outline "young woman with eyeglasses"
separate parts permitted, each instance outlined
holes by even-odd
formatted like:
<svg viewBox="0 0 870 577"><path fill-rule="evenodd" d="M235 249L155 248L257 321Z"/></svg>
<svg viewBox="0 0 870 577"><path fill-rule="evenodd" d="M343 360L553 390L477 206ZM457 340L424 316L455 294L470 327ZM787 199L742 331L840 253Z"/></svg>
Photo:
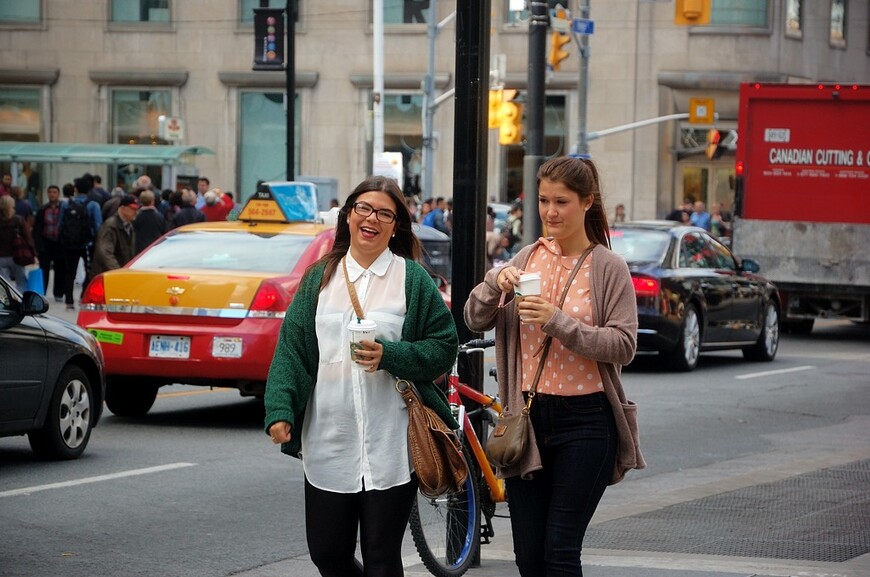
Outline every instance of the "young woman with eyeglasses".
<svg viewBox="0 0 870 577"><path fill-rule="evenodd" d="M339 212L334 249L307 270L285 318L268 377L265 398L265 430L284 453L302 458L305 481L306 529L310 556L322 576L363 576L354 558L358 533L365 576L402 576L401 544L418 486L407 453L407 410L395 387L395 376L415 383L425 403L437 411L447 423L456 428L444 395L431 382L450 369L457 354L458 340L453 318L427 272L417 262L422 248L411 228L411 218L395 180L374 175L358 185ZM377 338L360 342L364 346L351 358L347 325L358 316L350 295L354 292L365 318L377 322Z"/></svg>

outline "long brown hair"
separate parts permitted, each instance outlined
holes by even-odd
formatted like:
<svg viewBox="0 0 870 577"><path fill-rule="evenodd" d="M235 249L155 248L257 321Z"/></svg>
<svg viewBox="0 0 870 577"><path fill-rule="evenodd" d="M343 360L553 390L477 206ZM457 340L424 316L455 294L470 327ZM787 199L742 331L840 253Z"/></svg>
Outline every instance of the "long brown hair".
<svg viewBox="0 0 870 577"><path fill-rule="evenodd" d="M592 197L592 206L586 211L584 224L587 236L593 243L600 244L610 248L609 228L606 214L603 203L598 172L592 160L568 156L551 158L539 167L536 177L538 187L543 179L561 183L579 196L581 200Z"/></svg>
<svg viewBox="0 0 870 577"><path fill-rule="evenodd" d="M325 261L326 265L320 287L325 287L337 268L339 263L350 248L351 238L348 220L350 213L357 198L364 193L375 191L388 194L394 202L396 209L395 234L389 241L389 248L396 255L418 261L422 253L422 248L420 242L412 230L410 213L405 203L403 195L395 180L384 176L369 176L356 187L346 200L338 215L335 232L335 239L332 250L322 257L314 266Z"/></svg>

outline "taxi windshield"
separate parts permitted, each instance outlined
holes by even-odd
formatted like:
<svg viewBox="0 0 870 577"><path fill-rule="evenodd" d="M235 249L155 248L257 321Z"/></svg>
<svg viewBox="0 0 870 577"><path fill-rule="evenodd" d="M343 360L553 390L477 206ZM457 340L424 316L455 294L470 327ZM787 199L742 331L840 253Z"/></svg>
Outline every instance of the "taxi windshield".
<svg viewBox="0 0 870 577"><path fill-rule="evenodd" d="M174 269L215 270L232 270L271 273L289 273L293 268L314 237L309 235L287 234L262 235L245 232L191 231L167 236L159 243L152 246L140 256L129 268L135 270Z"/></svg>

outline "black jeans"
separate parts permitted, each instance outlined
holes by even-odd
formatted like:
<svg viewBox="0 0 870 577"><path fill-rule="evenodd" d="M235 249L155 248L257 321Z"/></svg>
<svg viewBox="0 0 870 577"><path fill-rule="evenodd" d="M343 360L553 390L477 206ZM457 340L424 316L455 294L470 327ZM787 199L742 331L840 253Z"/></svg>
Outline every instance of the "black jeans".
<svg viewBox="0 0 870 577"><path fill-rule="evenodd" d="M585 532L612 474L616 457L617 435L612 410L604 392L580 396L537 395L532 404L531 419L542 460L543 469L534 473L532 479L524 480L518 476L507 479L506 484L516 561L521 577L582 577L581 552Z"/></svg>
<svg viewBox="0 0 870 577"><path fill-rule="evenodd" d="M398 577L404 575L401 552L403 539L417 491L416 477L412 476L412 480L407 484L381 491L371 490L347 494L324 491L313 486L305 479L305 499L307 539L310 556L323 577ZM358 528L360 536L360 546L365 572L361 571L354 559Z"/></svg>
<svg viewBox="0 0 870 577"><path fill-rule="evenodd" d="M53 265L54 273L53 296L57 299L63 299L65 292L66 260L63 246L58 241L42 238L42 250L39 254L39 265L43 273L43 285L44 294L48 296L49 275Z"/></svg>

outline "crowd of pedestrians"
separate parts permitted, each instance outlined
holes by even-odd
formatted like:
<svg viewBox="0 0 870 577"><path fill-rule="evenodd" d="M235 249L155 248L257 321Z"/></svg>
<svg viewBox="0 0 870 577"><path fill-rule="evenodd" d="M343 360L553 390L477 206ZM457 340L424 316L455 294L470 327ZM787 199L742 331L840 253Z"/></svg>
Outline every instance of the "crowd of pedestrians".
<svg viewBox="0 0 870 577"><path fill-rule="evenodd" d="M667 214L666 219L702 228L727 244L730 239L732 224L732 215L726 203L722 202L713 203L711 210L707 212L705 203L699 200L693 202L691 198L686 198L682 204Z"/></svg>
<svg viewBox="0 0 870 577"><path fill-rule="evenodd" d="M44 294L49 294L49 281L53 278L51 293L56 302L64 302L68 310L75 310L74 290L78 280L83 294L92 277L103 272L121 267L168 231L179 226L195 222L228 220L234 213L235 206L232 194L212 187L208 178L199 178L196 191L189 189L159 191L146 174L138 178L130 192L119 186L109 192L103 187L101 176L86 173L61 187L50 184L45 190L46 202L36 210L26 198L22 189L11 184L11 175L5 173L0 180L0 275L13 283L22 293L27 286L27 271L13 259L15 239L20 236L33 248L42 277Z"/></svg>

